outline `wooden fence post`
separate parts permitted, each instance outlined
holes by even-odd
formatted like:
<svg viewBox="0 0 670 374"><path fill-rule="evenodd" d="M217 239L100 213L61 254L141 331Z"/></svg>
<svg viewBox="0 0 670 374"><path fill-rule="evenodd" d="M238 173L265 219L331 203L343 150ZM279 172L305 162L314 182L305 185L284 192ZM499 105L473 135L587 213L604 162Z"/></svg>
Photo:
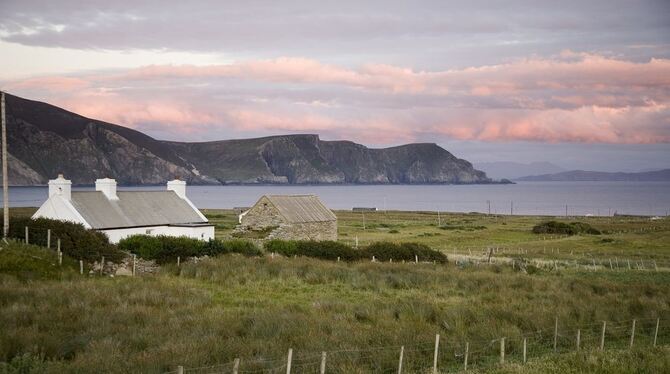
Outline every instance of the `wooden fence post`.
<svg viewBox="0 0 670 374"><path fill-rule="evenodd" d="M636 319L633 319L632 327L631 331L630 344L630 349L634 348L633 347L635 334L636 323Z"/></svg>
<svg viewBox="0 0 670 374"><path fill-rule="evenodd" d="M609 261L610 269L613 270L613 266L612 261L610 258Z"/></svg>
<svg viewBox="0 0 670 374"><path fill-rule="evenodd" d="M103 274L104 264L105 260L104 262L104 255L103 257L102 255L101 260L100 275L102 276Z"/></svg>
<svg viewBox="0 0 670 374"><path fill-rule="evenodd" d="M606 321L603 321L602 331L601 335L600 350L604 350L605 339L606 329Z"/></svg>
<svg viewBox="0 0 670 374"><path fill-rule="evenodd" d="M630 260L628 259L627 258L628 270L631 270Z"/></svg>
<svg viewBox="0 0 670 374"><path fill-rule="evenodd" d="M239 372L240 359L239 358L235 358L234 360L233 367L233 374L238 374Z"/></svg>
<svg viewBox="0 0 670 374"><path fill-rule="evenodd" d="M438 355L439 345L440 335L438 334L436 334L435 340L434 353L433 372L433 374L437 374L438 373L437 369Z"/></svg>
<svg viewBox="0 0 670 374"><path fill-rule="evenodd" d="M321 355L320 374L325 374L326 368L326 364L327 354L324 350Z"/></svg>
<svg viewBox="0 0 670 374"><path fill-rule="evenodd" d="M132 272L132 275L133 277L136 276L136 256L137 255L133 254Z"/></svg>
<svg viewBox="0 0 670 374"><path fill-rule="evenodd" d="M177 369L177 373L180 374L184 374L184 367L180 365L179 365Z"/></svg>
<svg viewBox="0 0 670 374"><path fill-rule="evenodd" d="M403 361L404 351L404 346L401 346L399 358L398 370L398 374L401 374L402 372Z"/></svg>
<svg viewBox="0 0 670 374"><path fill-rule="evenodd" d="M580 349L580 344L581 332L579 328L577 331L577 351L581 350Z"/></svg>
<svg viewBox="0 0 670 374"><path fill-rule="evenodd" d="M47 229L47 248L50 249L51 247L51 229Z"/></svg>
<svg viewBox="0 0 670 374"><path fill-rule="evenodd" d="M504 364L505 360L505 339L503 336L500 341L500 363L503 364Z"/></svg>
<svg viewBox="0 0 670 374"><path fill-rule="evenodd" d="M657 343L658 329L659 331L660 318L657 318L657 321L654 335L653 346L656 347Z"/></svg>
<svg viewBox="0 0 670 374"><path fill-rule="evenodd" d="M555 327L554 332L553 349L555 353L557 350L558 332L558 317L555 317Z"/></svg>
<svg viewBox="0 0 670 374"><path fill-rule="evenodd" d="M57 249L60 253L61 249L61 241L59 237L57 240Z"/></svg>
<svg viewBox="0 0 670 374"><path fill-rule="evenodd" d="M83 260L81 260L79 261L80 269L80 274L84 275L83 274Z"/></svg>
<svg viewBox="0 0 670 374"><path fill-rule="evenodd" d="M62 252L59 250L58 249L57 255L58 259L58 263L60 267L62 264Z"/></svg>
<svg viewBox="0 0 670 374"><path fill-rule="evenodd" d="M287 365L286 374L290 374L291 372L292 354L292 348L289 348L288 352L287 361Z"/></svg>
<svg viewBox="0 0 670 374"><path fill-rule="evenodd" d="M464 371L467 371L468 362L469 350L469 344L470 343L466 342L464 358Z"/></svg>
<svg viewBox="0 0 670 374"><path fill-rule="evenodd" d="M25 244L29 244L29 230L28 226L25 226Z"/></svg>
<svg viewBox="0 0 670 374"><path fill-rule="evenodd" d="M418 255L415 255L415 263L419 264L418 263Z"/></svg>
<svg viewBox="0 0 670 374"><path fill-rule="evenodd" d="M180 267L180 256L178 256L177 259L177 266Z"/></svg>
<svg viewBox="0 0 670 374"><path fill-rule="evenodd" d="M525 364L527 361L527 338L524 338L523 341L523 363Z"/></svg>

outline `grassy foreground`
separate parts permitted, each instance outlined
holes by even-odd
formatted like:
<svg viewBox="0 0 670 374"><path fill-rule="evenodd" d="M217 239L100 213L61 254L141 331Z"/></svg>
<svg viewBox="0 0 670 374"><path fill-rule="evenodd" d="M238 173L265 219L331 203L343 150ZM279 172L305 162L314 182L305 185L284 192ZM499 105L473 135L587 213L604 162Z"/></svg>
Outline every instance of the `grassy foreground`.
<svg viewBox="0 0 670 374"><path fill-rule="evenodd" d="M431 367L435 333L442 335L438 365L442 372L461 370L465 343L469 342L469 370L508 373L554 372L669 372L668 345L670 341L670 272L633 272L539 271L531 275L513 271L510 267L372 263L341 263L299 258L224 256L200 262L166 266L158 276L119 278L79 276L71 260L57 268L46 250L13 243L0 250L0 361L11 362L0 366L2 372L93 373L161 372L174 371L179 364L188 368L215 367L191 372L230 372L233 358L241 358L241 372L286 372L283 366L288 348L294 348L293 373L316 373L321 351L328 351L328 373L394 372L397 368L399 346L405 345L405 372L427 372ZM21 255L34 269L25 275L8 271ZM601 320L609 321L605 353L592 351L599 345ZM555 316L559 321L558 355L551 355ZM499 339L505 336L507 365L498 365ZM631 319L638 319L634 350L628 351ZM659 316L662 321L657 348L651 348L655 323ZM529 364L521 365L521 346L524 336L528 343ZM581 329L582 353L574 353L576 329Z"/></svg>

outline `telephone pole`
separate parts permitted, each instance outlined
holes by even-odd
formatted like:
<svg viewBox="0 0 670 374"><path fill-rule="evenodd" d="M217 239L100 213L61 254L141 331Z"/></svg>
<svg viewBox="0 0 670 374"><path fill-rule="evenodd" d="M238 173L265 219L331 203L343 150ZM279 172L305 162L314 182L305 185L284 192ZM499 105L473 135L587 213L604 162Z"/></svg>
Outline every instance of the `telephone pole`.
<svg viewBox="0 0 670 374"><path fill-rule="evenodd" d="M2 163L3 185L3 238L7 238L9 233L9 204L8 181L7 145L6 134L6 121L5 98L5 93L0 91L0 113L1 121L2 143Z"/></svg>

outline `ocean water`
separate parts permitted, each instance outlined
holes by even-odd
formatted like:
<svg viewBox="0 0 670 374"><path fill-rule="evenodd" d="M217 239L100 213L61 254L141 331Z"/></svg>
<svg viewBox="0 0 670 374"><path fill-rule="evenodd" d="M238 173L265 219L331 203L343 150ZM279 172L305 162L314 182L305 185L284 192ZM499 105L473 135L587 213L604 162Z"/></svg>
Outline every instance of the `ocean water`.
<svg viewBox="0 0 670 374"><path fill-rule="evenodd" d="M568 215L598 215L627 214L657 216L666 216L670 211L670 182L522 182L512 185L334 185L281 186L273 185L251 186L187 186L187 194L198 208L227 208L251 206L262 194L317 194L329 208L347 210L353 207L375 207L380 210L411 210L457 212L489 212L500 214L551 215L566 215L566 206ZM40 206L47 197L48 191L45 187L10 187L10 207ZM119 187L120 190L154 190L166 188L162 186L144 186L140 187ZM92 190L94 187L77 187L73 190Z"/></svg>

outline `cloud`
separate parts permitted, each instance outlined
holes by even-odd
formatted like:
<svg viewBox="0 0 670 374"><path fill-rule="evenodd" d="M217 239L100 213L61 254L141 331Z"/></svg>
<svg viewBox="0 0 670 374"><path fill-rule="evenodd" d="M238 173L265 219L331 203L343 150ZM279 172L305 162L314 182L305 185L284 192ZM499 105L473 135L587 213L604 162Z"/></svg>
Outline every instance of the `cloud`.
<svg viewBox="0 0 670 374"><path fill-rule="evenodd" d="M304 58L281 58L202 66L180 65L157 65L127 70L60 76L37 77L10 82L5 85L10 91L33 98L42 98L87 116L151 131L173 139L189 138L213 140L217 138L283 132L310 132L324 134L331 138L344 138L378 144L445 139L478 140L490 142L512 141L641 144L670 142L670 59L652 59L646 62L632 62L594 54L566 51L550 58L525 58L502 64L433 71L378 64L364 64L357 68L345 67Z"/></svg>

